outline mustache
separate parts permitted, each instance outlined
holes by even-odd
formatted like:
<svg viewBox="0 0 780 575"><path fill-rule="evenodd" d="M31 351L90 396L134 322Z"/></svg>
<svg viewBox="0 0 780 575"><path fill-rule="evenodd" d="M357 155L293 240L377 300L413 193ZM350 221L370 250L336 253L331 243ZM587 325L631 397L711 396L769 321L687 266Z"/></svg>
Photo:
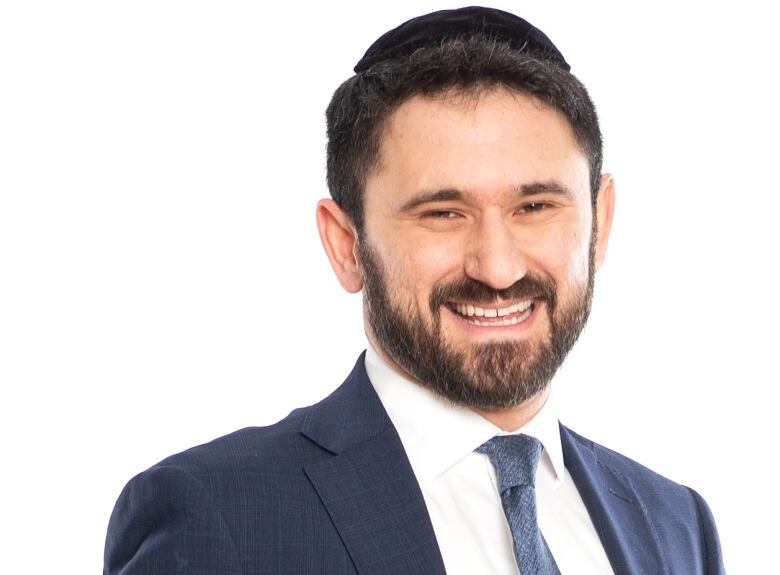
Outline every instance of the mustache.
<svg viewBox="0 0 780 575"><path fill-rule="evenodd" d="M445 284L440 284L434 287L429 298L429 302L432 312L436 315L441 305L454 301L466 301L476 304L492 304L501 300L526 299L544 299L551 310L555 308L557 302L556 285L552 278L528 274L507 288L501 289L496 289L476 280L469 278L464 278Z"/></svg>

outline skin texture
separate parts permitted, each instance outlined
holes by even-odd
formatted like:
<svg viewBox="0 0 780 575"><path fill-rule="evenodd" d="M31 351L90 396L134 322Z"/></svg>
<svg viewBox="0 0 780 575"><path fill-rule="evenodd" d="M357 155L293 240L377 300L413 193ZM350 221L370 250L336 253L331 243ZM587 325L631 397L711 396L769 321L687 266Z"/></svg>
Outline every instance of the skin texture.
<svg viewBox="0 0 780 575"><path fill-rule="evenodd" d="M412 97L389 118L383 138L380 164L368 176L364 199L365 228L361 239L349 218L332 199L318 203L317 220L322 242L343 289L354 293L364 288L366 277L360 258L368 253L380 264L389 300L403 317L415 318L460 355L476 386L480 385L479 358L492 344L514 344L518 352L510 356L518 371L527 370L551 339L554 323L586 296L591 275L604 261L614 205L613 178L602 175L594 221L587 160L575 141L568 123L560 113L528 96L500 89L476 94L447 93L434 97ZM431 294L438 288L469 280L508 294L523 280L548 279L554 286L556 304L542 297L535 299L535 311L528 319L512 326L474 326L455 313L447 302L431 310ZM504 430L518 429L542 407L549 390L545 385L531 395L501 406L470 406ZM366 334L374 347L394 369L416 380L413 366L407 365L382 345L368 313L371 302L364 298ZM479 301L457 298L457 303L475 303L484 308L501 308L519 301L518 297L488 301L480 295Z"/></svg>

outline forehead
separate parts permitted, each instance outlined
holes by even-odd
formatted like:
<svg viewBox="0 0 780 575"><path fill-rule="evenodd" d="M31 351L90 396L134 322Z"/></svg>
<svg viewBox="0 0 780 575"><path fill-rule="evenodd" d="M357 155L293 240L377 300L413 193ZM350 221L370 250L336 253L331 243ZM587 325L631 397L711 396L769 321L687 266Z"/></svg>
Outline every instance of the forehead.
<svg viewBox="0 0 780 575"><path fill-rule="evenodd" d="M560 112L527 95L502 89L475 93L447 93L435 96L414 96L403 103L388 119L382 135L378 167L369 176L366 187L366 205L380 197L389 201L388 194L400 197L428 189L454 188L481 194L505 193L520 186L542 182L555 182L589 195L588 163L574 136L568 121Z"/></svg>

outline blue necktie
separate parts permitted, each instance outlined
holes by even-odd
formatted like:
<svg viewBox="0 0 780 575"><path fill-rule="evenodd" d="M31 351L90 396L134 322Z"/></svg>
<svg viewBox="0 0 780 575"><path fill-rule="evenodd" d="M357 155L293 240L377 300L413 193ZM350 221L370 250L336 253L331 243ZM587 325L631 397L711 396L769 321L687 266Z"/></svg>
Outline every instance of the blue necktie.
<svg viewBox="0 0 780 575"><path fill-rule="evenodd" d="M537 439L526 435L495 436L475 450L487 455L495 468L503 507L509 524L514 542L515 554L522 575L561 575L538 526L535 487L535 473L543 447Z"/></svg>

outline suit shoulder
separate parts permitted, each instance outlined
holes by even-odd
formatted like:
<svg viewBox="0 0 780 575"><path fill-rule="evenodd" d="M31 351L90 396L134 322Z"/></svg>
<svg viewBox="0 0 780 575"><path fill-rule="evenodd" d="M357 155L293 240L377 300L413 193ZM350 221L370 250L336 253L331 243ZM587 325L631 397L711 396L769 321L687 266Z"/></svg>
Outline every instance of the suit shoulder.
<svg viewBox="0 0 780 575"><path fill-rule="evenodd" d="M722 553L714 519L705 500L694 490L665 477L632 459L624 455L581 436L562 426L562 439L575 445L574 451L588 453L587 459L596 463L603 473L596 474L601 478L615 478L616 482L606 479L610 492L629 503L636 501L652 525L656 537L668 557L676 557L683 561L696 561L696 567L685 572L723 573ZM622 485L630 486L628 490L622 489Z"/></svg>
<svg viewBox="0 0 780 575"><path fill-rule="evenodd" d="M293 464L294 459L300 469L300 463L317 457L321 450L312 444L300 431L302 423L305 419L309 408L301 408L295 410L278 422L267 426L244 428L170 456L150 468L175 467L195 476L245 469L249 467L256 469L268 469L273 468L283 470Z"/></svg>
<svg viewBox="0 0 780 575"><path fill-rule="evenodd" d="M645 503L650 513L657 516L682 516L697 517L711 523L711 515L705 501L698 493L689 487L680 484L656 472L642 464L620 453L584 437L566 428L563 428L573 441L592 452L598 464L632 486Z"/></svg>

